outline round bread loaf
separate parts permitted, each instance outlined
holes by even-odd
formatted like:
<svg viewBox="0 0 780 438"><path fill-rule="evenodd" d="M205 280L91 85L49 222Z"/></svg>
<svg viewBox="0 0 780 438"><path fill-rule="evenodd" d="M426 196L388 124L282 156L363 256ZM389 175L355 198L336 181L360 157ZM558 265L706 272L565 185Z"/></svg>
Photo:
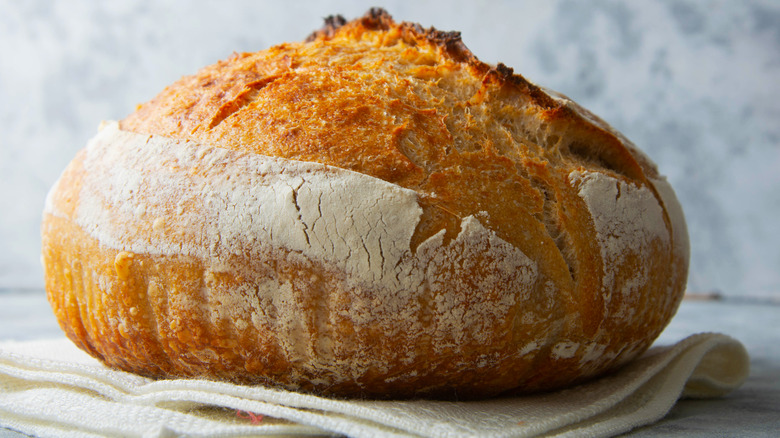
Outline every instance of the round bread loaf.
<svg viewBox="0 0 780 438"><path fill-rule="evenodd" d="M151 377L196 377L275 386L328 395L377 398L440 397L474 398L558 388L606 373L644 352L674 315L685 289L689 254L685 221L672 189L647 157L607 124L563 96L534 85L505 66L481 63L462 43L458 34L393 21L385 11L374 9L352 23L334 16L305 42L279 45L256 53L236 54L173 84L121 122L106 123L66 169L47 199L42 225L43 259L49 301L65 333L80 347L110 366Z"/></svg>

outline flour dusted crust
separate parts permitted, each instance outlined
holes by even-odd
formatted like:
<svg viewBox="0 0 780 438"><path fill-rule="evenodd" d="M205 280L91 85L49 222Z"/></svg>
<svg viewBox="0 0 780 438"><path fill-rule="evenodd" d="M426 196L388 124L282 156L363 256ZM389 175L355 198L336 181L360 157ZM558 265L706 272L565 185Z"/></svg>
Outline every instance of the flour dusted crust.
<svg viewBox="0 0 780 438"><path fill-rule="evenodd" d="M682 212L672 190L647 157L604 122L561 95L537 87L505 67L482 64L465 48L458 35L395 21L376 8L352 23L335 17L305 42L284 44L258 53L239 54L174 83L123 121L106 123L63 173L48 196L41 230L48 297L64 331L81 347L111 366L154 377L198 377L277 386L337 396L473 398L559 388L608 372L644 352L668 322L679 304L687 276L688 243Z"/></svg>

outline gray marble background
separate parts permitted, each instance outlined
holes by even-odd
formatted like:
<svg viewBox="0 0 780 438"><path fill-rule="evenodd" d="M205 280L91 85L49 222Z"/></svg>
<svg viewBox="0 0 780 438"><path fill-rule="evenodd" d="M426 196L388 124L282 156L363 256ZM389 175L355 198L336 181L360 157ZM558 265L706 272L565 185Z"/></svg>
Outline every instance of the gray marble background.
<svg viewBox="0 0 780 438"><path fill-rule="evenodd" d="M121 118L176 79L238 51L256 51L281 42L299 40L321 25L323 17L337 12L351 18L361 15L371 6L383 5L395 18L462 32L464 41L483 62L503 62L531 80L569 95L610 122L649 154L669 178L684 206L693 245L689 291L715 291L734 296L761 296L780 300L780 231L776 224L780 209L780 1L492 1L278 1L0 1L0 206L0 288L41 288L38 225L46 192L70 159L95 132L100 120Z"/></svg>

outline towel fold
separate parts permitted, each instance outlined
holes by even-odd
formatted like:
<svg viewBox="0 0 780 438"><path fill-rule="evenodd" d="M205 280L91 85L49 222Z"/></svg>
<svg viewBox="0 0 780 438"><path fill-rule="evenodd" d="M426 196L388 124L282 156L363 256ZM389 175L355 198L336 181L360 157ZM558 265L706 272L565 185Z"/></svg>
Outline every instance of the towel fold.
<svg viewBox="0 0 780 438"><path fill-rule="evenodd" d="M153 380L107 368L78 349L66 339L0 343L0 426L43 437L133 436L154 437L181 436L343 435L359 437L406 437L411 436L450 437L613 436L656 421L663 417L680 397L708 398L721 396L739 387L748 376L749 362L747 352L740 342L723 334L705 333L691 336L671 346L653 347L641 357L615 373L579 386L547 394L465 402L339 400L255 386L243 386L203 380Z"/></svg>

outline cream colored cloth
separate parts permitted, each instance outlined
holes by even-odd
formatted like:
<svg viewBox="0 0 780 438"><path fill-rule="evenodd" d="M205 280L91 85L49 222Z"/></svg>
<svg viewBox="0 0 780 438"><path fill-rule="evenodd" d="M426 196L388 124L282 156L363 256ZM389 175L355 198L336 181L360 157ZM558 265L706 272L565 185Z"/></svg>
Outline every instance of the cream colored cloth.
<svg viewBox="0 0 780 438"><path fill-rule="evenodd" d="M359 437L410 436L450 437L612 436L661 419L680 397L719 397L740 386L748 375L749 361L742 343L724 335L707 333L692 336L672 346L656 347L618 372L593 382L549 394L471 402L337 400L259 387L242 386L201 380L153 380L106 368L64 339L41 341L0 343L0 425L29 434L45 437L131 436L156 437L182 436L343 435Z"/></svg>

